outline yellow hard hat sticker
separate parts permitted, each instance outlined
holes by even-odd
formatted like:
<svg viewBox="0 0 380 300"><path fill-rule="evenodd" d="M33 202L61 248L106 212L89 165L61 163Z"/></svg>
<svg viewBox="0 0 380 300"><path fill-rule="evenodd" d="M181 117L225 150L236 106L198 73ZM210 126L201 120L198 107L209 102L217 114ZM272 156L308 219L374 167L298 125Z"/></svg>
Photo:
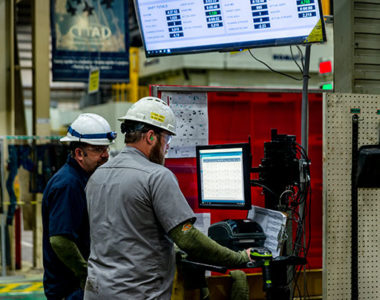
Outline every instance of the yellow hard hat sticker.
<svg viewBox="0 0 380 300"><path fill-rule="evenodd" d="M151 111L150 118L152 119L162 123L163 121L164 123L165 117L165 116L152 112Z"/></svg>

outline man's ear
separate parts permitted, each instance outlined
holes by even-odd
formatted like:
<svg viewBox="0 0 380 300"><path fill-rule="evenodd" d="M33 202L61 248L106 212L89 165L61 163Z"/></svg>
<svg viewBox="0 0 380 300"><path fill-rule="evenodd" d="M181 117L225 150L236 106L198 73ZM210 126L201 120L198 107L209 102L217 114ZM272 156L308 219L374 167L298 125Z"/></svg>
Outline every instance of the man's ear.
<svg viewBox="0 0 380 300"><path fill-rule="evenodd" d="M154 136L154 132L153 130L149 130L147 133L147 141L149 145L153 144L154 141L156 137Z"/></svg>
<svg viewBox="0 0 380 300"><path fill-rule="evenodd" d="M78 147L78 148L75 149L75 157L81 160L85 157L87 156L87 154L83 149Z"/></svg>

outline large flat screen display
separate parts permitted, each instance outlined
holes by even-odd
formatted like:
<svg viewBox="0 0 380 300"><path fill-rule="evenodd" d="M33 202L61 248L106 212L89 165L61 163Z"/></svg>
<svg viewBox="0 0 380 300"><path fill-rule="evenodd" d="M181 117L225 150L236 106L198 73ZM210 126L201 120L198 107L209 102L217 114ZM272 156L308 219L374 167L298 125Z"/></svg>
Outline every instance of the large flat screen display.
<svg viewBox="0 0 380 300"><path fill-rule="evenodd" d="M246 144L232 144L214 145L196 146L197 170L199 208L205 208L243 209L251 209L251 203L250 168L250 148L248 143Z"/></svg>
<svg viewBox="0 0 380 300"><path fill-rule="evenodd" d="M325 41L325 31L320 0L135 0L136 10L142 37L147 57L214 51L229 51L247 48L277 46L312 43Z"/></svg>

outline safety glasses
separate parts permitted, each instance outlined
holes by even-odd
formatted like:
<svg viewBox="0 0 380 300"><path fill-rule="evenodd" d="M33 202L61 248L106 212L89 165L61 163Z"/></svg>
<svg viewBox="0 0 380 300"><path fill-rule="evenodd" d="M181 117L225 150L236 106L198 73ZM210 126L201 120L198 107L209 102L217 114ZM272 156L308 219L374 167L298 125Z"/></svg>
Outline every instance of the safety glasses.
<svg viewBox="0 0 380 300"><path fill-rule="evenodd" d="M105 152L109 152L110 148L109 146L90 146L86 148L86 150L91 151L98 154L103 154Z"/></svg>
<svg viewBox="0 0 380 300"><path fill-rule="evenodd" d="M165 137L164 138L165 144L168 145L169 145L172 139L172 135L165 133L161 133L161 136Z"/></svg>

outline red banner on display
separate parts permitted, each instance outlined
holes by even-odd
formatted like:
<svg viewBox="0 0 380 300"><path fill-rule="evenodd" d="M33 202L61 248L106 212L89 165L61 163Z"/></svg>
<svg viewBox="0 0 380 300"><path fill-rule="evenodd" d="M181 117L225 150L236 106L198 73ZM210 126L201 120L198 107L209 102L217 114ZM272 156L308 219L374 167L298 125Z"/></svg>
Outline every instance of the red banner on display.
<svg viewBox="0 0 380 300"><path fill-rule="evenodd" d="M264 155L264 142L271 141L271 129L277 129L279 134L295 135L299 144L301 144L301 114L302 92L240 92L226 91L218 92L207 92L208 98L209 130L209 144L217 144L247 142L250 135L252 149L253 167L258 167ZM307 259L308 263L307 267L311 269L322 268L322 93L309 93L309 157L311 161L311 183L312 191L311 214L311 243ZM207 210L198 208L197 199L197 192L196 163L195 158L185 158L181 159L166 159L166 166L176 174L182 191L195 212L211 212L211 224L226 219L243 219L247 217L247 211L225 210ZM261 188L252 187L252 205L264 207L264 198Z"/></svg>

